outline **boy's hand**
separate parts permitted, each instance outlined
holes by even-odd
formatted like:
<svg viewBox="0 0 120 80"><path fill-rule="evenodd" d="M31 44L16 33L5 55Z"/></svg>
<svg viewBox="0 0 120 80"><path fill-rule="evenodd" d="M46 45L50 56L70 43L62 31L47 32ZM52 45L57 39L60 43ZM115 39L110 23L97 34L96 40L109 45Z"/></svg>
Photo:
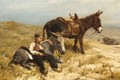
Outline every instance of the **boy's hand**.
<svg viewBox="0 0 120 80"><path fill-rule="evenodd" d="M43 53L40 53L39 51L38 55L43 56Z"/></svg>

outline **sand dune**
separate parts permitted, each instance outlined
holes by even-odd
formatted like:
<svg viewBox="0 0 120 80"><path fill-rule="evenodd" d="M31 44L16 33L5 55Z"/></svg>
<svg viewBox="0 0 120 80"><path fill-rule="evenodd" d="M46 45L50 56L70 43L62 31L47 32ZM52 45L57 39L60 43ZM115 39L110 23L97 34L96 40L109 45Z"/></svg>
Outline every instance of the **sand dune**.
<svg viewBox="0 0 120 80"><path fill-rule="evenodd" d="M29 25L21 24L14 22L11 27L8 25L9 23L0 23L0 80L120 80L120 48L118 44L118 46L106 45L96 40L103 37L99 36L101 35L92 35L92 37L85 37L84 40L85 55L83 55L78 52L76 53L72 51L73 40L65 39L66 45L66 50L67 48L66 54L62 56L62 60L65 62L63 64L59 64L59 67L63 70L60 72L56 72L51 69L48 64L49 63L45 63L48 70L48 72L47 76L43 76L38 70L37 67L32 67L32 69L33 70L29 71L23 68L18 65L14 65L14 68L12 69L9 67L7 65L15 51L18 47L22 45L29 46L30 43L32 42L34 33L38 32L41 33L42 28L40 27ZM107 28L106 31L107 33L104 35L108 35L108 36L113 35L116 36L116 34L111 34L109 35L110 31L110 29L108 30L109 32L107 32ZM14 29L13 27L14 24ZM99 37L94 37L97 36Z"/></svg>

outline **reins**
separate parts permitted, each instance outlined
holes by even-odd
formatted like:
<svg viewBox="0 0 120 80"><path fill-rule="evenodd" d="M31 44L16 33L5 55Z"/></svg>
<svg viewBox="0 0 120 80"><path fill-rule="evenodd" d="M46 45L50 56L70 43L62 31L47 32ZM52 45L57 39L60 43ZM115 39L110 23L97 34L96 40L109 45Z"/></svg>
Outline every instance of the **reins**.
<svg viewBox="0 0 120 80"><path fill-rule="evenodd" d="M97 31L93 32L93 33L89 35L86 33L85 34L85 35L90 37L91 36L95 34L96 34Z"/></svg>

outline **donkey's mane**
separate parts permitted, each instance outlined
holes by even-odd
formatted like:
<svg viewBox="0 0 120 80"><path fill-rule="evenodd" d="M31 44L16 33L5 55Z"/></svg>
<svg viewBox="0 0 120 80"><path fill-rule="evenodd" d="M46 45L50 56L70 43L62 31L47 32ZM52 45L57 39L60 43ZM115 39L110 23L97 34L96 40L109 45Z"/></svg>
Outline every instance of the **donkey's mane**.
<svg viewBox="0 0 120 80"><path fill-rule="evenodd" d="M79 19L81 20L87 20L95 15L95 14L95 13L82 18Z"/></svg>
<svg viewBox="0 0 120 80"><path fill-rule="evenodd" d="M91 19L92 21L95 15L95 13L90 15L89 15L85 17L79 19L81 23L80 25L82 26L80 27L81 29L82 34L84 34L90 27L89 23L90 25L91 23ZM87 24L86 25L86 23L87 23Z"/></svg>

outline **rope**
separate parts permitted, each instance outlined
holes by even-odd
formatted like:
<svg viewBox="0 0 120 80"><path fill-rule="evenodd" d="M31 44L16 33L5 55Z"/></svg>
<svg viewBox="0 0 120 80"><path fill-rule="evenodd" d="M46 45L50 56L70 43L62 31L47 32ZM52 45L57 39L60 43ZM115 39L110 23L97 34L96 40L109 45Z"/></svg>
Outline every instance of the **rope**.
<svg viewBox="0 0 120 80"><path fill-rule="evenodd" d="M90 36L94 35L97 31L93 32L93 33L89 35L85 33L86 35L90 37Z"/></svg>

